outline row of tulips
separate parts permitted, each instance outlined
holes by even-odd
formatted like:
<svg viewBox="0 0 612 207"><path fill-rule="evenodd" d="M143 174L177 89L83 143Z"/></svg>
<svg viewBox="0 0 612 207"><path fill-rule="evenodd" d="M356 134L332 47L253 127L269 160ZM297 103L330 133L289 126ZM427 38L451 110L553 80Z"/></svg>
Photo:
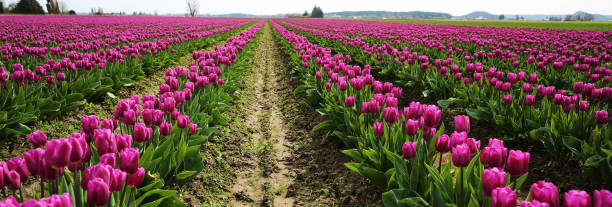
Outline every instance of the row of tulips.
<svg viewBox="0 0 612 207"><path fill-rule="evenodd" d="M319 107L318 112L327 116L329 120L316 126L314 130L327 129L346 144L355 148L342 151L356 161L345 164L348 168L371 180L377 185L390 191L383 194L383 201L386 206L514 206L518 205L516 192L526 179L529 165L530 153L506 149L502 140L495 139L479 140L469 137L471 119L467 116L456 116L454 120L454 131L449 135L445 133L445 126L440 124L443 115L440 107L414 102L400 110L398 100L404 90L389 83L382 84L371 75L369 66L361 67L348 64L349 58L342 55L331 55L331 48L325 48L309 42L307 38L299 35L274 22L272 23L278 33L277 38L290 58L291 64L304 84L295 90L307 94L308 102L315 106ZM560 206L561 200L557 188L550 182L541 181L532 185L530 196L521 202L521 206ZM591 206L591 196L583 191L573 190L564 194L563 199L565 206ZM608 190L594 191L594 206L612 206L612 195ZM451 162L443 162L444 154L450 152ZM332 64L339 66L331 68L323 66ZM481 141L489 143L481 148Z"/></svg>
<svg viewBox="0 0 612 207"><path fill-rule="evenodd" d="M389 61L384 67L398 67L403 69L397 72L397 77L391 78L407 88L432 92L435 97L444 99L437 102L444 110L451 105L467 108L466 113L473 118L491 125L503 133L503 140L530 138L542 143L553 160L563 164L569 160L579 161L583 167L585 176L596 177L593 183L612 183L612 170L611 166L612 160L608 152L612 147L609 106L609 99L612 95L612 88L596 89L594 84L574 83L571 91L558 90L553 86L536 85L539 77L537 73L528 74L524 72L506 74L491 66L487 71L484 63L469 64L467 68L473 72L473 78L463 78L458 66L448 63L441 65L422 66L402 62L396 63ZM346 57L349 62L352 58L361 64L366 64L379 62L374 56L364 53L360 48L348 46L338 41L329 39L318 34L313 34L294 29L299 28L286 24L291 29L310 38L317 43L331 47L351 56ZM428 63L428 56L414 56L417 62ZM337 68L337 65L323 63L324 68ZM379 71L376 76L385 78L384 71ZM448 65L452 70L447 70Z"/></svg>
<svg viewBox="0 0 612 207"><path fill-rule="evenodd" d="M202 18L163 18L142 16L129 18L121 17L110 17L102 18L94 16L82 16L77 18L62 16L4 16L0 25L3 29L0 33L0 40L3 44L0 48L4 60L28 57L46 59L48 55L64 55L71 52L86 52L112 48L117 46L121 47L130 43L144 42L164 37L171 38L182 36L187 36L195 37L198 32L206 31L218 27L228 26L242 21L238 19Z"/></svg>
<svg viewBox="0 0 612 207"><path fill-rule="evenodd" d="M381 23L365 21L331 20L285 20L289 22L307 27L303 29L336 39L350 45L361 47L368 54L376 54L379 62L403 62L423 64L422 58L430 57L435 60L436 66L442 64L447 65L451 64L455 58L475 62L491 62L505 72L512 72L518 68L524 68L529 72L538 72L542 75L541 84L548 85L556 85L563 88L572 87L563 75L577 76L574 81L596 82L603 80L599 85L608 81L611 71L605 68L607 62L612 61L611 50L612 46L609 41L610 32L575 31L571 30L547 30L519 29L488 27L469 27L442 25L421 25L394 23Z"/></svg>
<svg viewBox="0 0 612 207"><path fill-rule="evenodd" d="M57 61L48 56L47 60L32 59L28 56L0 62L0 102L0 137L6 137L14 135L27 134L30 130L27 124L33 121L57 117L77 108L82 104L82 100L96 101L122 87L131 85L136 80L142 79L145 74L150 74L159 68L167 65L174 64L175 60L196 49L208 46L220 39L224 39L255 23L250 19L239 21L230 21L221 19L214 25L224 25L232 23L228 26L205 31L194 36L187 35L164 39L156 39L150 42L133 42L127 45L101 51L97 53L78 53L74 51L68 53L68 57L57 55ZM31 64L21 64L21 61L31 62Z"/></svg>
<svg viewBox="0 0 612 207"><path fill-rule="evenodd" d="M236 61L247 62L250 56L241 56L230 63L216 63L230 56L236 57L261 28L263 20L257 25L229 40L223 48L232 48L211 58L213 63L208 66L212 70L201 70L197 67L192 67L188 70L180 67L166 70L166 82L160 85L158 95L133 96L118 103L112 118L102 120L94 115L82 117L81 132L70 134L66 139L56 139L48 141L43 132L37 131L27 136L31 143L38 148L29 151L6 162L0 162L0 184L15 192L19 192L19 196L8 198L2 202L10 206L41 205L57 200L57 194L67 192L59 197L63 199L61 206L138 206L142 205L155 206L185 206L178 199L175 191L161 189L166 181L183 185L201 172L204 166L199 152L201 145L216 131L212 127L220 121L219 110L230 101L222 98L231 96L237 85L225 83L223 77L234 78L239 75L239 70L234 70L233 65ZM31 175L40 176L40 197L31 194L32 198L44 197L45 192L56 194L48 199L25 201L26 196L22 192L22 184ZM17 201L24 203L17 205Z"/></svg>

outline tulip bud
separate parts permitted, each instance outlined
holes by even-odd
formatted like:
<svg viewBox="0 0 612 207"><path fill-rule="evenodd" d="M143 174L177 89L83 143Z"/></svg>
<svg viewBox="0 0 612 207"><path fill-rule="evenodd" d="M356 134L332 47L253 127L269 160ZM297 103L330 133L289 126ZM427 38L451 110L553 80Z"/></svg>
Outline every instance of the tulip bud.
<svg viewBox="0 0 612 207"><path fill-rule="evenodd" d="M89 115L91 116L86 116L82 117L81 121L83 132L87 134L93 134L94 130L97 129L98 129L99 123L100 121L98 116L94 115Z"/></svg>
<svg viewBox="0 0 612 207"><path fill-rule="evenodd" d="M142 113L143 122L148 126L152 126L154 121L154 110L152 109L144 109Z"/></svg>
<svg viewBox="0 0 612 207"><path fill-rule="evenodd" d="M72 148L71 144L67 140L59 139L48 141L45 148L45 158L48 164L49 164L55 169L63 168L70 163L70 156Z"/></svg>
<svg viewBox="0 0 612 207"><path fill-rule="evenodd" d="M396 122L399 120L400 116L398 109L394 107L387 107L383 109L383 117L386 122L391 124Z"/></svg>
<svg viewBox="0 0 612 207"><path fill-rule="evenodd" d="M378 137L380 137L384 135L384 123L382 122L377 122L373 124L374 135Z"/></svg>
<svg viewBox="0 0 612 207"><path fill-rule="evenodd" d="M139 163L139 153L137 149L131 148L127 148L125 149L119 153L120 155L120 163L119 168L124 171L130 174L131 174L135 173L138 169Z"/></svg>
<svg viewBox="0 0 612 207"><path fill-rule="evenodd" d="M457 145L466 143L467 141L467 133L465 132L456 132L456 131L452 133L450 137L451 145L451 147L457 146Z"/></svg>
<svg viewBox="0 0 612 207"><path fill-rule="evenodd" d="M530 196L531 200L537 200L541 202L547 203L552 207L559 207L560 205L559 195L557 187L552 183L547 182L543 181L539 181L536 183L532 184L531 188L531 192Z"/></svg>
<svg viewBox="0 0 612 207"><path fill-rule="evenodd" d="M111 129L109 130L113 131L116 129L117 125L117 124L115 119L104 119L102 122L102 128L105 129Z"/></svg>
<svg viewBox="0 0 612 207"><path fill-rule="evenodd" d="M491 196L493 189L500 187L504 187L506 183L506 174L504 171L494 167L495 168L485 169L484 170L482 174L482 185L486 196Z"/></svg>
<svg viewBox="0 0 612 207"><path fill-rule="evenodd" d="M123 123L127 124L128 125L132 126L136 123L137 119L136 111L130 109L128 110L123 112Z"/></svg>
<svg viewBox="0 0 612 207"><path fill-rule="evenodd" d="M535 103L535 96L533 95L526 95L525 100L526 105L531 106L533 106Z"/></svg>
<svg viewBox="0 0 612 207"><path fill-rule="evenodd" d="M517 150L510 150L510 152L508 156L507 165L507 169L510 174L515 176L519 176L524 174L527 172L529 163L530 155L528 152L524 152Z"/></svg>
<svg viewBox="0 0 612 207"><path fill-rule="evenodd" d="M73 163L77 163L81 162L85 152L85 149L87 146L86 140L78 133L72 133L74 134L70 136L73 137L68 139L68 140L72 148L70 156L70 162Z"/></svg>
<svg viewBox="0 0 612 207"><path fill-rule="evenodd" d="M564 202L564 206L569 207L590 207L591 203L590 195L587 192L578 190L571 190L567 192L565 192L563 197Z"/></svg>
<svg viewBox="0 0 612 207"><path fill-rule="evenodd" d="M114 168L116 165L116 160L115 153L107 153L103 155L102 155L99 162L100 164L104 164L110 166Z"/></svg>
<svg viewBox="0 0 612 207"><path fill-rule="evenodd" d="M452 161L455 166L460 167L464 167L468 165L470 161L470 152L469 147L465 144L461 144L452 148Z"/></svg>
<svg viewBox="0 0 612 207"><path fill-rule="evenodd" d="M594 202L594 207L608 207L612 206L612 194L610 191L601 189L603 190L596 190L595 189L593 198Z"/></svg>
<svg viewBox="0 0 612 207"><path fill-rule="evenodd" d="M115 136L117 144L117 150L120 151L127 148L131 148L132 144L132 136L128 134L122 134L124 135L116 134Z"/></svg>
<svg viewBox="0 0 612 207"><path fill-rule="evenodd" d="M7 172L9 173L5 175L5 180L9 182L6 183L8 184L7 187L12 190L16 190L20 188L21 186L21 179L19 173L13 170Z"/></svg>
<svg viewBox="0 0 612 207"><path fill-rule="evenodd" d="M44 150L40 148L36 148L24 153L23 156L25 160L28 170L28 171L34 175L39 175L40 177L40 163L44 156L45 151ZM2 184L2 176L0 176L0 189L3 185ZM0 175L2 175L2 169L0 169Z"/></svg>
<svg viewBox="0 0 612 207"><path fill-rule="evenodd" d="M192 122L189 126L189 133L192 134L196 133L198 126L197 124L193 123Z"/></svg>
<svg viewBox="0 0 612 207"><path fill-rule="evenodd" d="M451 147L451 142L449 136L445 134L443 134L439 136L438 135L435 146L437 151L443 153L450 151Z"/></svg>
<svg viewBox="0 0 612 207"><path fill-rule="evenodd" d="M29 135L27 138L35 147L40 147L46 144L47 142L47 138L45 134L40 130L37 130Z"/></svg>
<svg viewBox="0 0 612 207"><path fill-rule="evenodd" d="M470 121L468 116L463 115L459 115L454 117L455 131L460 132L464 132L469 133L470 131Z"/></svg>
<svg viewBox="0 0 612 207"><path fill-rule="evenodd" d="M480 141L473 138L469 138L466 140L466 144L468 145L471 154L475 154L480 148Z"/></svg>
<svg viewBox="0 0 612 207"><path fill-rule="evenodd" d="M405 142L403 145L402 150L402 154L405 159L409 160L413 159L416 155L416 142Z"/></svg>
<svg viewBox="0 0 612 207"><path fill-rule="evenodd" d="M189 117L184 115L182 115L178 117L177 122L177 126L181 129L183 129L187 127L190 123Z"/></svg>
<svg viewBox="0 0 612 207"><path fill-rule="evenodd" d="M582 111L587 111L589 107L588 101L580 101L579 105L579 109Z"/></svg>
<svg viewBox="0 0 612 207"><path fill-rule="evenodd" d="M486 146L482 151L480 155L480 159L481 161L485 166L501 168L503 169L505 165L508 150L502 146L503 147L498 147Z"/></svg>
<svg viewBox="0 0 612 207"><path fill-rule="evenodd" d="M134 141L138 143L142 143L147 141L150 140L152 134L150 132L147 128L144 123L136 123L134 126L133 134L132 134Z"/></svg>
<svg viewBox="0 0 612 207"><path fill-rule="evenodd" d="M498 187L500 188L495 188L491 193L491 207L515 207L517 201L516 192L511 189L512 188L506 187Z"/></svg>
<svg viewBox="0 0 612 207"><path fill-rule="evenodd" d="M350 96L345 99L345 103L346 107L349 107L350 108L354 106L354 102L355 100L353 96Z"/></svg>
<svg viewBox="0 0 612 207"><path fill-rule="evenodd" d="M144 168L138 168L136 172L132 174L129 175L128 180L128 186L133 187L137 187L141 185L144 179L145 173L145 172Z"/></svg>
<svg viewBox="0 0 612 207"><path fill-rule="evenodd" d="M169 136L171 134L172 126L170 123L165 123L165 122L160 125L160 134L163 136Z"/></svg>
<svg viewBox="0 0 612 207"><path fill-rule="evenodd" d="M110 192L117 192L121 190L127 178L127 174L124 172L118 169L113 169L111 177L110 187L109 188Z"/></svg>
<svg viewBox="0 0 612 207"><path fill-rule="evenodd" d="M113 153L117 152L117 147L116 140L113 133L108 129L96 129L98 130L94 130L94 137L97 150L99 155L102 155L108 153Z"/></svg>
<svg viewBox="0 0 612 207"><path fill-rule="evenodd" d="M101 206L106 204L110 197L110 190L108 184L106 183L102 180L98 178L97 178L90 180L87 185L87 203L90 205L97 206Z"/></svg>
<svg viewBox="0 0 612 207"><path fill-rule="evenodd" d="M441 116L441 112L438 107L434 106L430 106L425 109L423 117L424 117L424 124L425 128L432 128L438 126L440 121Z"/></svg>
<svg viewBox="0 0 612 207"><path fill-rule="evenodd" d="M25 182L27 179L30 173L27 166L26 160L20 157L12 157L7 163L6 161L7 165L6 165L9 171L15 171L19 174L21 183L22 182Z"/></svg>
<svg viewBox="0 0 612 207"><path fill-rule="evenodd" d="M512 100L512 96L509 94L503 96L503 100L505 104L510 104Z"/></svg>
<svg viewBox="0 0 612 207"><path fill-rule="evenodd" d="M408 119L406 122L405 130L406 132L409 136L413 136L417 134L419 127L419 122L414 120Z"/></svg>
<svg viewBox="0 0 612 207"><path fill-rule="evenodd" d="M597 124L602 125L606 124L608 121L608 112L605 110L595 111L595 117Z"/></svg>

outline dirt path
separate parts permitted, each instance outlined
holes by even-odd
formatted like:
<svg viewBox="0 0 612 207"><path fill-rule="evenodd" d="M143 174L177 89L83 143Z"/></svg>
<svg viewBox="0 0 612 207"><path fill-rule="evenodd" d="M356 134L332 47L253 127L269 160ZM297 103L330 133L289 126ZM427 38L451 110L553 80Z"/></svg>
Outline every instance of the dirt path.
<svg viewBox="0 0 612 207"><path fill-rule="evenodd" d="M266 24L262 30L261 36L258 40L259 47L255 50L254 65L249 79L253 82L245 87L245 91L250 91L243 94L247 96L245 104L245 121L249 134L246 140L254 159L249 159L245 161L246 166L252 166L239 169L235 184L229 188L233 197L226 206L293 206L294 199L286 196L287 190L293 179L286 160L291 155L287 146L293 145L286 137L289 130L283 120L279 102L278 88L282 87L275 71L286 66L279 57L280 51L274 39L270 25Z"/></svg>

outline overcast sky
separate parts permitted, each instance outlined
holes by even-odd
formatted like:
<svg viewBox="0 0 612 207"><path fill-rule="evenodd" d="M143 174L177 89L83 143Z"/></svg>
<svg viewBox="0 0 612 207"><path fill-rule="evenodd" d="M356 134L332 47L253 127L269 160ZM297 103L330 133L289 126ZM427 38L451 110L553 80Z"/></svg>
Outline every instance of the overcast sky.
<svg viewBox="0 0 612 207"><path fill-rule="evenodd" d="M569 14L579 10L594 13L612 15L612 0L506 0L500 1L490 0L372 0L200 0L200 14L248 13L261 15L285 13L302 13L306 10L310 11L315 4L320 6L324 12L371 10L404 11L426 11L445 12L454 15L463 15L473 11L485 11L495 14ZM116 12L123 11L129 14L135 11L140 11L150 13L157 11L160 15L169 13L178 14L187 12L185 0L64 0L69 8L81 13L86 13L93 7L102 7L105 12ZM44 8L46 0L38 0ZM4 0L7 4L19 0Z"/></svg>

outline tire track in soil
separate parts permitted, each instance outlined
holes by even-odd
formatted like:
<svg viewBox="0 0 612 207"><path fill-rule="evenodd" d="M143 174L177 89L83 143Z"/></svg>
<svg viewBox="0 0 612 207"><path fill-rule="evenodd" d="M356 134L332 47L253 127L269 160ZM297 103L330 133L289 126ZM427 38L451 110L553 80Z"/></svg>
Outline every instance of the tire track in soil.
<svg viewBox="0 0 612 207"><path fill-rule="evenodd" d="M266 23L262 29L261 37L258 41L258 47L255 52L254 65L252 73L253 83L249 87L253 92L246 99L245 122L251 135L247 140L249 145L254 147L254 159L245 159L246 165L253 167L240 169L235 184L229 189L232 196L226 206L293 206L295 201L293 197L287 197L287 190L293 180L287 158L291 155L288 147L293 144L286 137L289 130L283 120L280 106L278 103L281 96L278 94L281 81L278 79L276 71L280 68L287 67L278 57L280 53L279 48L274 39L270 24Z"/></svg>

